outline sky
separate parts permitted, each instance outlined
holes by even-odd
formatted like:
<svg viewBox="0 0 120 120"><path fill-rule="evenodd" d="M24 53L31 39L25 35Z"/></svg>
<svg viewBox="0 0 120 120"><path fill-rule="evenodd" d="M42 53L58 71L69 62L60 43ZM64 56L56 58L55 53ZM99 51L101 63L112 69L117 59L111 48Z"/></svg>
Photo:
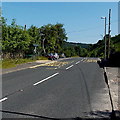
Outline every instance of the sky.
<svg viewBox="0 0 120 120"><path fill-rule="evenodd" d="M101 16L106 16L107 18L107 24L108 22L108 10L112 8L111 21L111 35L113 36L118 34L118 2L3 2L2 5L2 17L3 15L7 19L7 23L10 24L13 18L16 19L16 23L23 26L26 24L28 29L31 25L35 25L36 27L40 27L44 25L51 24L61 23L63 24L67 34L69 43L70 42L85 43L95 43L103 37L104 33L104 19L101 19ZM108 24L107 26L107 33L108 31Z"/></svg>

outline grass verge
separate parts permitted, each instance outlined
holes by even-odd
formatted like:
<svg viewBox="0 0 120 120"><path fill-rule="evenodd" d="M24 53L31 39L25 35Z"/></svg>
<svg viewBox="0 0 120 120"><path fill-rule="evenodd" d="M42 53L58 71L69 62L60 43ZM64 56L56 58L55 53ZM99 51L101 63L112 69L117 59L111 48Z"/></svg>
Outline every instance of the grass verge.
<svg viewBox="0 0 120 120"><path fill-rule="evenodd" d="M5 59L0 62L2 65L0 67L2 67L4 69L15 67L20 64L31 62L35 61L36 60L28 59Z"/></svg>
<svg viewBox="0 0 120 120"><path fill-rule="evenodd" d="M48 58L43 56L39 56L38 58L37 56L37 60L48 60Z"/></svg>
<svg viewBox="0 0 120 120"><path fill-rule="evenodd" d="M79 56L75 55L77 56L70 56L73 57L81 57Z"/></svg>
<svg viewBox="0 0 120 120"><path fill-rule="evenodd" d="M20 64L31 62L33 62L37 60L48 60L48 58L43 56L39 56L41 57L37 57L33 59L29 58L23 59L18 58L20 59L8 59L0 60L0 68L7 69L7 68L11 68L15 67Z"/></svg>

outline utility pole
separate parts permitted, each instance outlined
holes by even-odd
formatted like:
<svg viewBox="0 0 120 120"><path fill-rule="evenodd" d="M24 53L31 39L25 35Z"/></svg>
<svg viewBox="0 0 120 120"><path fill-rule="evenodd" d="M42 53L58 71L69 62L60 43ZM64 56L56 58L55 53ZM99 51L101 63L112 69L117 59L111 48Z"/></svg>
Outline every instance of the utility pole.
<svg viewBox="0 0 120 120"><path fill-rule="evenodd" d="M104 26L105 24L104 31L104 38L103 36L104 40L105 46L104 54L104 58L106 61L106 24L107 18L106 17L102 17L100 18L105 20Z"/></svg>
<svg viewBox="0 0 120 120"><path fill-rule="evenodd" d="M100 18L105 20L104 26L105 24L104 31L104 38L103 36L105 44L104 57L105 61L106 59L106 22L107 18L106 17L102 17Z"/></svg>
<svg viewBox="0 0 120 120"><path fill-rule="evenodd" d="M107 60L110 56L110 44L111 34L110 36L111 28L110 29L111 21L111 9L109 9L109 18L108 31L108 38L109 36L108 41L108 49Z"/></svg>
<svg viewBox="0 0 120 120"><path fill-rule="evenodd" d="M105 43L105 61L106 59L106 16L105 19L105 37L104 35Z"/></svg>

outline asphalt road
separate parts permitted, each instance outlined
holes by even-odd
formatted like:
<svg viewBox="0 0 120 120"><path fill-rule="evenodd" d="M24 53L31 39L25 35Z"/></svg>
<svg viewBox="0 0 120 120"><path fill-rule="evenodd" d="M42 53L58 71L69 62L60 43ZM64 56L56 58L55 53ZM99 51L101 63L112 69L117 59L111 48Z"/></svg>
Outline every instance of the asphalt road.
<svg viewBox="0 0 120 120"><path fill-rule="evenodd" d="M103 71L96 62L99 59L95 58L70 58L68 59L63 60L59 60L57 61L59 62L50 64L51 65L35 66L30 68L15 72L5 74L2 76L3 86L3 98L0 99L0 101L2 104L2 110L11 112L15 112L28 114L32 114L46 117L57 118L69 118L82 117L89 116L90 112L94 111L92 106L96 101L99 102L99 99L96 98L96 94L103 90L106 87L103 75ZM11 113L7 113L3 112L3 118L26 118L31 116L27 116L18 114Z"/></svg>

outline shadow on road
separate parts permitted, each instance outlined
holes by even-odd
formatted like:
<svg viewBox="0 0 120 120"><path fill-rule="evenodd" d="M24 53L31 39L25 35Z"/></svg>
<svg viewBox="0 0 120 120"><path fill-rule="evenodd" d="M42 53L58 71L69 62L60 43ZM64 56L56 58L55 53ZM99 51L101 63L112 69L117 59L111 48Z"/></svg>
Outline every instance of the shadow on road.
<svg viewBox="0 0 120 120"><path fill-rule="evenodd" d="M116 53L110 55L109 59L105 60L106 59L101 59L103 60L96 62L98 63L100 67L120 67L120 52L116 52Z"/></svg>
<svg viewBox="0 0 120 120"><path fill-rule="evenodd" d="M17 112L5 111L1 110L3 111L0 111L1 112L8 114L21 115L21 118L2 118L2 120L120 120L120 111L115 111L116 115L113 117L111 112L105 111L107 112L103 111L94 111L89 114L90 117L83 117L69 118L51 118L43 116L30 114L23 113ZM22 117L23 115L23 119Z"/></svg>
<svg viewBox="0 0 120 120"><path fill-rule="evenodd" d="M119 63L115 61L112 61L108 59L109 60L104 60L104 59L100 61L97 61L98 64L100 68L109 67L120 67L120 61Z"/></svg>

